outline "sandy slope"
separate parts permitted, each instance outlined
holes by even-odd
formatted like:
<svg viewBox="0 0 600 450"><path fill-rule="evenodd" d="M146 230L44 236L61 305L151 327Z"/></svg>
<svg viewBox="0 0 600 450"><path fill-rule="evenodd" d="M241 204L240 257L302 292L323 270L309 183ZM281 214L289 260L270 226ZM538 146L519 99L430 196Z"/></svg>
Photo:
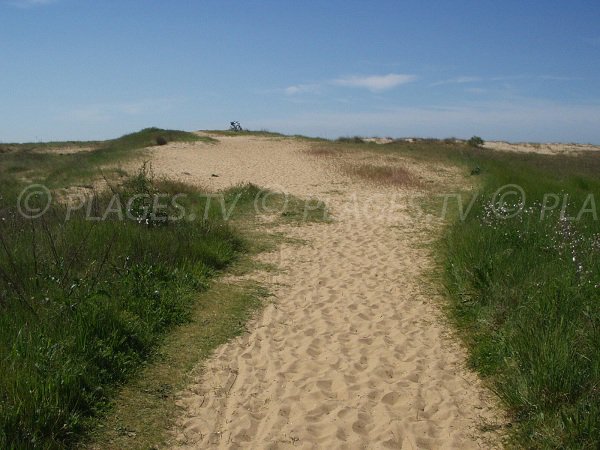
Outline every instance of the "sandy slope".
<svg viewBox="0 0 600 450"><path fill-rule="evenodd" d="M490 437L479 431L482 421L495 422L495 413L477 377L464 368L464 352L444 328L433 288L423 277L433 260L423 243L440 231L436 222L417 220L405 201L411 192L370 186L344 177L323 161L302 153L311 144L301 141L248 137L220 138L220 144L172 144L154 151L155 171L217 188L243 181L285 189L296 195L324 197L332 210L334 222L283 228L288 235L304 240L304 245L284 244L278 252L263 257L279 265L281 272L256 276L269 284L276 297L242 337L221 347L199 372L196 380L180 397L181 415L174 433L175 448L397 448L490 448Z"/></svg>
<svg viewBox="0 0 600 450"><path fill-rule="evenodd" d="M592 151L596 152L600 151L600 146L597 146L589 144L584 144L544 143L512 143L501 141L486 141L483 147L495 150L516 152L537 153L550 155L559 154L575 154Z"/></svg>

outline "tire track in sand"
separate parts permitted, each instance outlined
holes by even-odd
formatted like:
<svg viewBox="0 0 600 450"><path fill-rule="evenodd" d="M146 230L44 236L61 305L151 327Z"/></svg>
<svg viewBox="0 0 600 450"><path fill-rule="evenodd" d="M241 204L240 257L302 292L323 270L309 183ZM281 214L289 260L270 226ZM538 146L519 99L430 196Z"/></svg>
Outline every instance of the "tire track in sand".
<svg viewBox="0 0 600 450"><path fill-rule="evenodd" d="M302 152L309 144L291 140L222 137L218 146L185 144L174 153L161 148L155 156L155 169L172 175L183 167L193 174L190 168L225 174L214 182L220 187L242 181L289 187L293 194L304 196L320 195L326 198L333 214L333 223L283 227L288 235L308 242L304 245L283 244L278 251L263 258L278 264L281 270L268 280L276 298L253 323L249 333L219 348L211 359L204 364L196 381L179 398L182 413L174 432L176 449L215 448L266 449L289 448L408 448L491 448L490 440L479 431L481 420L493 421L497 415L477 377L464 368L464 351L448 334L424 276L432 266L432 256L422 241L434 238L439 226L416 219L403 202L395 202L398 207L390 208L391 196L407 196L411 192L370 186L327 170L325 161L316 161Z"/></svg>

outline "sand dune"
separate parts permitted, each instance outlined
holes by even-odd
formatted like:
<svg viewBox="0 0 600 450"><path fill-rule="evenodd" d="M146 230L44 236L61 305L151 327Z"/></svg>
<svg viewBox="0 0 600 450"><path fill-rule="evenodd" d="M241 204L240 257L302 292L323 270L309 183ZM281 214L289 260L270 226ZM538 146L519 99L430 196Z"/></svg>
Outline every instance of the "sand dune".
<svg viewBox="0 0 600 450"><path fill-rule="evenodd" d="M347 178L323 161L303 153L311 144L302 141L246 137L219 137L220 144L174 144L154 150L155 171L218 188L244 181L284 189L298 196L319 196L328 202L334 222L282 227L281 231L307 244L283 244L277 252L262 256L281 268L276 274L256 274L257 279L268 284L276 298L252 324L249 333L219 348L215 354L197 373L196 379L180 396L181 415L173 432L173 448L238 448L242 449L313 448L415 449L420 448L493 448L495 438L481 431L481 423L496 423L498 415L476 375L464 368L464 353L443 324L435 288L425 278L427 270L432 267L432 255L424 244L439 232L439 223L415 219L413 212L400 200L391 205L389 199L407 197L412 192L375 187Z"/></svg>
<svg viewBox="0 0 600 450"><path fill-rule="evenodd" d="M506 151L532 153L537 153L550 155L555 154L576 154L584 152L596 151L596 152L600 151L600 146L597 146L589 144L584 144L546 143L512 143L501 141L491 141L485 142L484 147L495 150Z"/></svg>

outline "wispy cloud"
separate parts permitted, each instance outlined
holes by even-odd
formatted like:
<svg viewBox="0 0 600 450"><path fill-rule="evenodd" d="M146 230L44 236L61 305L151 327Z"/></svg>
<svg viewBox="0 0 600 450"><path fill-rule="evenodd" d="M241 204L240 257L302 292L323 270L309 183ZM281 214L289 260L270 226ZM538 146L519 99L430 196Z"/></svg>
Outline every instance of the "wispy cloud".
<svg viewBox="0 0 600 450"><path fill-rule="evenodd" d="M365 88L373 92L379 92L395 88L395 87L415 81L418 78L414 75L402 74L395 74L382 75L358 76L350 76L337 79L332 82L334 84L340 86L360 88Z"/></svg>
<svg viewBox="0 0 600 450"><path fill-rule="evenodd" d="M402 74L392 74L383 75L355 76L348 76L316 83L300 84L291 85L283 89L284 93L289 96L293 96L301 94L314 93L319 93L328 87L335 86L339 86L355 88L362 88L367 89L373 92L380 92L392 89L401 85L415 81L418 78L414 75Z"/></svg>
<svg viewBox="0 0 600 450"><path fill-rule="evenodd" d="M541 75L537 77L541 80L554 81L574 81L581 80L585 79L583 77L565 76L545 75Z"/></svg>
<svg viewBox="0 0 600 450"><path fill-rule="evenodd" d="M488 79L491 81L506 81L525 80L560 81L573 81L582 80L582 77L568 76L559 76L547 74L538 75L524 74L517 74L519 75L514 75L496 76Z"/></svg>
<svg viewBox="0 0 600 450"><path fill-rule="evenodd" d="M454 78L438 81L430 84L431 87L441 86L453 84L466 84L479 83L502 82L535 80L540 81L552 81L561 82L582 80L584 78L571 76L561 76L546 74L539 75L523 74L517 74L515 75L505 75L489 77L471 76L459 76ZM470 90L474 92L474 88Z"/></svg>
<svg viewBox="0 0 600 450"><path fill-rule="evenodd" d="M304 93L315 93L319 91L322 85L319 84L314 83L312 84L303 84L293 85L288 87L283 90L288 95L294 95Z"/></svg>
<svg viewBox="0 0 600 450"><path fill-rule="evenodd" d="M33 7L47 5L53 3L55 3L59 0L10 0L3 2L6 4L20 8L24 9L33 8Z"/></svg>

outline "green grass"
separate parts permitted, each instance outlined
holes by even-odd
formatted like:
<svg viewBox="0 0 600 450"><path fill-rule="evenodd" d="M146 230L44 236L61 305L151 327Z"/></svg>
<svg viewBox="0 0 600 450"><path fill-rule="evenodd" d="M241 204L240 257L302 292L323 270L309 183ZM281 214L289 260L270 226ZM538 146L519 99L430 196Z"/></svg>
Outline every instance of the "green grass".
<svg viewBox="0 0 600 450"><path fill-rule="evenodd" d="M106 167L140 156L144 148L154 146L158 137L164 137L168 142L175 141L189 142L196 141L214 142L214 139L198 136L192 133L181 131L150 128L146 129L111 140L99 142L65 142L14 144L0 144L0 178L13 178L34 182L43 182L50 188L65 188L77 183L89 183L102 177L101 170L109 171ZM91 151L63 154L51 151L59 148L92 147Z"/></svg>
<svg viewBox="0 0 600 450"><path fill-rule="evenodd" d="M244 293L234 291L221 306L214 303L207 290L212 278L235 262L242 253L261 250L265 244L250 231L259 214L267 214L282 222L298 223L326 218L324 206L277 194L252 185L241 185L221 193L204 192L179 182L152 178L145 165L136 176L110 179L112 192L93 193L82 205L53 203L47 213L34 221L21 217L16 207L20 190L31 182L43 183L53 191L79 183L90 183L101 174L101 169L140 155L143 148L154 145L159 135L170 141L215 141L192 134L151 128L106 142L31 144L9 144L0 148L0 448L62 448L72 446L104 416L119 387L133 376L137 377L141 366L160 359L154 353L166 337L191 321L214 321L213 334L194 342L206 351L243 329L244 320L257 303ZM72 154L46 152L67 147L86 147L88 151ZM156 208L153 200L159 196L164 207ZM32 201L44 202L42 196Z"/></svg>
<svg viewBox="0 0 600 450"><path fill-rule="evenodd" d="M468 163L481 167L483 187L472 210L464 221L457 220L451 228L445 241L446 278L451 297L450 314L463 333L471 351L470 363L485 377L504 402L514 419L512 443L520 448L599 448L600 441L600 224L593 214L585 211L590 194L600 196L599 155L589 154L578 157L513 154L476 150L469 154ZM495 213L500 204L493 204L493 193L506 184L517 184L527 196L523 212L509 219ZM559 196L559 207L547 211L556 202L554 197L543 198L545 194ZM512 210L517 202L513 196L506 205ZM561 219L562 215L579 219ZM565 213L561 213L564 199Z"/></svg>
<svg viewBox="0 0 600 450"><path fill-rule="evenodd" d="M194 317L198 320L198 294L206 290L212 277L235 261L240 253L258 247L230 226L231 222L246 223L265 211L256 209L257 204L282 221L301 222L320 219L324 214L322 204L305 211L304 202L249 185L238 186L215 196L179 182L152 180L143 168L140 173L108 192L89 199L86 206L71 212L68 221L66 205L54 204L47 214L36 220L23 219L9 202L2 204L0 226L0 348L0 448L60 448L71 445L105 409L117 385L126 381L148 359L165 334ZM218 326L219 337L208 337L203 346L212 348L233 332L229 324ZM229 306L237 308L236 323L242 328L246 310L239 299ZM213 311L204 320L226 324L227 307L219 313ZM157 194L165 205L177 205L158 210L152 205ZM135 220L120 220L130 210ZM90 215L104 220L87 220Z"/></svg>
<svg viewBox="0 0 600 450"><path fill-rule="evenodd" d="M217 346L246 331L246 320L262 306L269 293L264 287L250 281L234 283L230 278L226 283L217 279L211 283L210 289L199 294L193 304L190 321L177 327L168 334L152 359L118 392L107 413L96 425L86 439L80 444L82 448L101 449L146 449L166 446L177 415L176 394L189 385L191 371L199 366ZM186 210L199 217L208 210L208 220L222 220L223 214L231 214L228 220L241 232L244 252L226 272L229 276L241 276L259 270L278 270L274 266L258 263L251 257L263 251L275 249L281 240L291 241L279 233L265 233L265 227L273 227L283 223L298 224L308 222L322 221L328 216L323 204L313 201L306 202L300 199L265 190L251 184L238 185L210 199L209 209L205 195L182 183L162 180L155 184L164 192L185 193ZM258 216L268 214L273 220L266 223ZM224 208L220 202L222 197Z"/></svg>
<svg viewBox="0 0 600 450"><path fill-rule="evenodd" d="M70 220L65 221L66 208L55 204L48 214L37 220L25 220L9 207L3 208L0 235L0 374L0 448L59 448L72 442L86 427L89 418L97 414L110 396L113 386L126 380L150 354L164 333L188 320L198 293L206 289L210 278L230 264L244 247L243 239L223 221L216 218L197 221L164 221L163 213L153 216L151 203L143 204L136 201L132 206L138 220L118 220L118 213L99 221L86 220L85 208L72 213ZM163 194L168 198L174 194L167 189L159 190L142 174L124 184L117 194L125 206L136 194ZM91 200L90 209L96 215L109 207L111 197L106 193Z"/></svg>
<svg viewBox="0 0 600 450"><path fill-rule="evenodd" d="M378 144L374 142L366 142L360 137L343 137L333 141L323 141L320 146L317 142L309 152L317 155L329 156L342 155L347 152L367 152L393 156L399 156L425 162L462 164L469 163L480 149L475 149L467 146L463 143L459 143L452 140L421 139L410 142L403 140L397 140L384 144Z"/></svg>
<svg viewBox="0 0 600 450"><path fill-rule="evenodd" d="M190 321L180 326L168 335L151 362L143 367L130 382L120 390L108 413L79 446L83 448L104 450L111 449L145 449L166 447L179 412L176 402L177 394L194 382L190 376L202 361L209 356L215 348L246 331L246 321L263 305L268 293L259 287L250 285L237 285L216 282L211 284L210 289L198 295L191 313Z"/></svg>

